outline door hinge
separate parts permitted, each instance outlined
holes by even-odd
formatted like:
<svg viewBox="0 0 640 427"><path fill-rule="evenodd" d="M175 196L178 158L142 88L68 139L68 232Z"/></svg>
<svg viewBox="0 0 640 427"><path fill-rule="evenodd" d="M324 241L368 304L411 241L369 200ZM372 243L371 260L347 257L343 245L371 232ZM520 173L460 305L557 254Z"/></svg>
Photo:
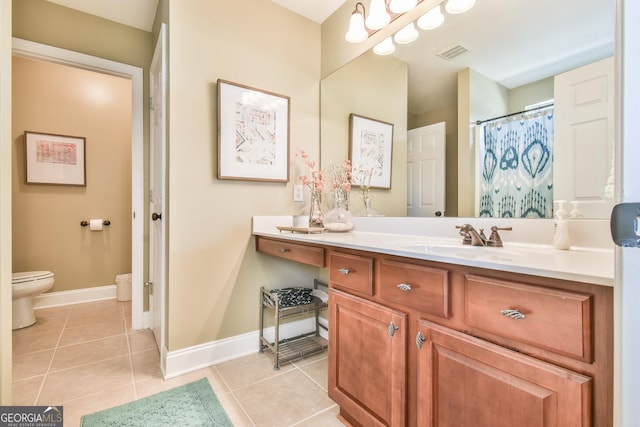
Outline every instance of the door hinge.
<svg viewBox="0 0 640 427"><path fill-rule="evenodd" d="M150 110L154 111L156 108L155 102L155 98L154 97L150 97L149 102L149 106Z"/></svg>
<svg viewBox="0 0 640 427"><path fill-rule="evenodd" d="M149 281L145 281L147 282L144 282L144 286L148 288L148 293L149 295L153 295L153 282Z"/></svg>

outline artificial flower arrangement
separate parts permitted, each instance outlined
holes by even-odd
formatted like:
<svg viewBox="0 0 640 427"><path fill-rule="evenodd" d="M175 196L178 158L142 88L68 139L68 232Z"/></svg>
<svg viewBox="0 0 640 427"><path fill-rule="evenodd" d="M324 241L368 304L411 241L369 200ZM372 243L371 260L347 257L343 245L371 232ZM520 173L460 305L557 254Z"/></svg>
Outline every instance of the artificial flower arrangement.
<svg viewBox="0 0 640 427"><path fill-rule="evenodd" d="M320 205L321 201L321 194L326 185L326 180L324 172L316 166L316 162L310 158L309 154L304 149L298 152L297 157L302 158L303 162L309 171L309 175L302 175L297 178L302 184L310 189L311 193L309 220L309 227L311 228L324 227L324 219Z"/></svg>
<svg viewBox="0 0 640 427"><path fill-rule="evenodd" d="M334 191L336 207L327 213L329 220L328 224L325 220L327 218L322 213L320 204L322 191L326 188L326 176L323 170L317 167L316 162L310 158L309 154L305 150L298 151L297 157L301 158L309 171L309 175L302 175L298 177L298 180L311 191L311 201L309 217L309 227L325 227L332 231L346 231L352 227L348 210L348 202L351 189L352 169L350 159L344 159L339 165L331 164L331 172L333 180L330 190ZM348 215L349 227L341 226L342 230L331 230L336 225L335 221L345 221L345 210ZM339 209L339 214L336 220L336 210Z"/></svg>

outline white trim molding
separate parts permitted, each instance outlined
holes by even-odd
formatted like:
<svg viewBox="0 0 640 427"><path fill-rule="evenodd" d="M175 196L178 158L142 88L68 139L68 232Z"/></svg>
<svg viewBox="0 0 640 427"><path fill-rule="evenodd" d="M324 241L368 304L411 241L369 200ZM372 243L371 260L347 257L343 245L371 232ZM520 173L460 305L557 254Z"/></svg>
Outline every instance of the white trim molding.
<svg viewBox="0 0 640 427"><path fill-rule="evenodd" d="M170 352L163 348L161 360L161 367L164 378L169 379L190 372L244 356L257 353L259 348L259 330L252 332ZM315 326L315 319L311 317L280 326L279 334L281 339L291 338L313 330ZM274 336L274 327L264 329L264 337L272 341ZM321 328L319 334L325 338L329 338L326 331ZM320 323L327 326L327 319L320 317Z"/></svg>
<svg viewBox="0 0 640 427"><path fill-rule="evenodd" d="M34 309L38 309L90 302L113 299L116 299L117 289L116 285L108 285L104 286L65 291L51 292L41 294L33 298L33 305Z"/></svg>

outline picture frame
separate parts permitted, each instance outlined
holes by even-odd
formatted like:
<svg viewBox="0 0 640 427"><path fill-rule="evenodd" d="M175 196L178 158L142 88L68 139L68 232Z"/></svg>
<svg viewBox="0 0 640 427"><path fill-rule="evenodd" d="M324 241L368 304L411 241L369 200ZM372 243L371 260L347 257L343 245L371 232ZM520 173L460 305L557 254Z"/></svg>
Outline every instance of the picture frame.
<svg viewBox="0 0 640 427"><path fill-rule="evenodd" d="M72 186L86 186L86 141L84 137L25 131L25 175L27 184L67 185Z"/></svg>
<svg viewBox="0 0 640 427"><path fill-rule="evenodd" d="M391 189L392 152L393 140L393 124L351 113L349 117L349 157L353 168L352 185L372 188L385 189Z"/></svg>
<svg viewBox="0 0 640 427"><path fill-rule="evenodd" d="M289 182L290 97L224 80L218 78L217 85L218 107L218 179Z"/></svg>

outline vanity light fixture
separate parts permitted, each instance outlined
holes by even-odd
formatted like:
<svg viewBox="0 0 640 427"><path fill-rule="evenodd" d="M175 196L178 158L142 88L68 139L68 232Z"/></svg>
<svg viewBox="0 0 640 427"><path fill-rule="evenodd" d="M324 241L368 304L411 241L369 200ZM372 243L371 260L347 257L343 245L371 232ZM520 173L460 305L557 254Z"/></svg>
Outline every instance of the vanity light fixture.
<svg viewBox="0 0 640 427"><path fill-rule="evenodd" d="M369 14L365 20L366 10L363 2L357 2L351 16L348 30L344 37L348 42L355 43L363 42L373 33L385 27L396 18L416 7L422 0L371 0ZM395 50L393 39L396 43L403 44L411 43L418 38L419 34L413 22L401 29L391 38L385 39L374 48L375 53L381 55L388 55ZM419 18L416 22L419 28L426 30L431 30L440 27L445 20L440 3ZM466 12L475 5L476 0L446 0L445 9L449 14L458 14Z"/></svg>
<svg viewBox="0 0 640 427"><path fill-rule="evenodd" d="M417 21L418 27L424 30L432 30L439 27L444 21L444 15L442 14L440 5L438 5L420 17Z"/></svg>
<svg viewBox="0 0 640 427"><path fill-rule="evenodd" d="M401 44L406 44L410 43L414 41L418 38L419 34L413 22L404 27L395 34L394 39L396 43Z"/></svg>
<svg viewBox="0 0 640 427"><path fill-rule="evenodd" d="M365 9L363 3L357 2L354 10L351 15L349 27L348 31L345 35L345 39L349 42L354 43L359 43L365 41L369 35L365 27L365 19L364 21Z"/></svg>
<svg viewBox="0 0 640 427"><path fill-rule="evenodd" d="M393 43L392 38L393 37L389 36L373 48L374 53L378 55L388 55L394 52L395 50L395 46Z"/></svg>
<svg viewBox="0 0 640 427"><path fill-rule="evenodd" d="M392 20L416 7L417 4L424 0L371 0L369 14L365 20L366 8L362 2L357 2L351 16L348 30L344 37L348 42L355 43L359 43L364 41L373 33L387 26Z"/></svg>
<svg viewBox="0 0 640 427"><path fill-rule="evenodd" d="M386 0L371 0L370 7L370 11L365 21L366 27L372 30L378 30L383 28L390 23L391 17L387 10Z"/></svg>
<svg viewBox="0 0 640 427"><path fill-rule="evenodd" d="M472 8L475 4L475 0L448 0L445 6L445 10L450 14L460 14L465 12Z"/></svg>

